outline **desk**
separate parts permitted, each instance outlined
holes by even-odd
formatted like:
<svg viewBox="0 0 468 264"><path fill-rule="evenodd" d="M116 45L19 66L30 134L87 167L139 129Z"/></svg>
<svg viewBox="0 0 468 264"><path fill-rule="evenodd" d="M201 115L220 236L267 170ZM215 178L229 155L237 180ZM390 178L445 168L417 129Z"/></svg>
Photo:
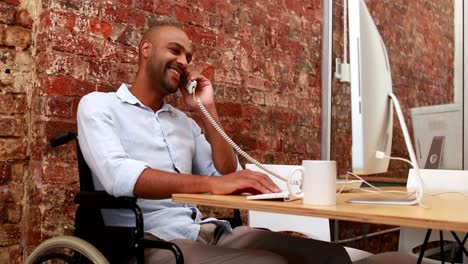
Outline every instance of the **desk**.
<svg viewBox="0 0 468 264"><path fill-rule="evenodd" d="M352 193L342 193L337 196L337 204L334 206L317 206L303 205L301 200L291 202L275 201L255 201L247 200L244 196L230 195L188 194L174 194L172 198L174 202L196 204L217 207L242 209L309 216L368 223L425 228L430 229L438 229L468 233L468 198L459 194L447 194L440 196L425 196L424 203L430 208L423 208L419 206L404 206L384 205L356 204L346 203L347 200L354 197L371 196L375 196L375 194L364 193L360 192L354 192Z"/></svg>

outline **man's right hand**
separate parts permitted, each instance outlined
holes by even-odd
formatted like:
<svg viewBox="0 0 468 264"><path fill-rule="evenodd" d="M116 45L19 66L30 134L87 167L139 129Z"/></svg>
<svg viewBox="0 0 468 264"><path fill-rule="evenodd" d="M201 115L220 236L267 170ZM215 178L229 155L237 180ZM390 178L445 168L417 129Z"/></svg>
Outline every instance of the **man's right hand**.
<svg viewBox="0 0 468 264"><path fill-rule="evenodd" d="M210 177L209 181L211 190L210 193L215 194L238 194L246 192L253 194L272 193L280 192L282 191L266 174L245 169L243 170L221 176L215 177Z"/></svg>

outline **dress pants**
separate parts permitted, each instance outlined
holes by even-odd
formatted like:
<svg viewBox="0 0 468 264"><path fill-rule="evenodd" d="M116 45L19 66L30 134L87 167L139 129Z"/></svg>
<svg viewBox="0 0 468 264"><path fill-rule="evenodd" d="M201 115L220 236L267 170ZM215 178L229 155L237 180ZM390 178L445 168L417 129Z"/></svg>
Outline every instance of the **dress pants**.
<svg viewBox="0 0 468 264"><path fill-rule="evenodd" d="M214 264L218 263L229 264L239 263L244 264L250 263L255 264L298 263L332 263L341 264L352 263L346 251L342 246L331 243L307 238L292 236L281 233L260 229L243 226L235 228L232 232L226 231L223 226L215 223L207 223L201 225L200 233L196 241L184 239L176 239L171 241L181 248L183 253L185 263L190 264L198 264L205 263ZM175 263L175 259L172 253L167 250L155 249L145 249L145 263Z"/></svg>

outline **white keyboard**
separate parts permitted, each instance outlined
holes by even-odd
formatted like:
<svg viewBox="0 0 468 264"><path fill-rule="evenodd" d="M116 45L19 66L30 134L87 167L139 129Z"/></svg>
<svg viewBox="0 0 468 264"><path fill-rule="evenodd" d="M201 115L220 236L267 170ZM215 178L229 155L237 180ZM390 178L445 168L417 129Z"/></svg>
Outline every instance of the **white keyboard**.
<svg viewBox="0 0 468 264"><path fill-rule="evenodd" d="M283 199L289 200L289 193L288 191L285 191L277 193L262 194L246 196L247 200L264 200ZM344 185L344 187L342 191L349 191L355 189L360 188L361 184L362 184L362 180L347 180L349 181L338 179L336 182L336 191L339 192Z"/></svg>
<svg viewBox="0 0 468 264"><path fill-rule="evenodd" d="M285 191L277 193L275 193L262 194L246 196L247 200L257 200L276 199L282 199L289 198L289 192Z"/></svg>

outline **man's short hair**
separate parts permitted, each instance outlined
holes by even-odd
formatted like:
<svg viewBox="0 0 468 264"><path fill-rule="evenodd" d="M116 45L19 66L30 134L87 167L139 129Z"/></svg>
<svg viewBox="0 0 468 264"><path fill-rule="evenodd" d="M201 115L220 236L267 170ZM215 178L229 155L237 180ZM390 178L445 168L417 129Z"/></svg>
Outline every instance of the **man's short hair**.
<svg viewBox="0 0 468 264"><path fill-rule="evenodd" d="M153 18L149 20L148 25L148 30L155 27L168 26L172 26L182 29L182 23L176 20L169 18L167 19Z"/></svg>

